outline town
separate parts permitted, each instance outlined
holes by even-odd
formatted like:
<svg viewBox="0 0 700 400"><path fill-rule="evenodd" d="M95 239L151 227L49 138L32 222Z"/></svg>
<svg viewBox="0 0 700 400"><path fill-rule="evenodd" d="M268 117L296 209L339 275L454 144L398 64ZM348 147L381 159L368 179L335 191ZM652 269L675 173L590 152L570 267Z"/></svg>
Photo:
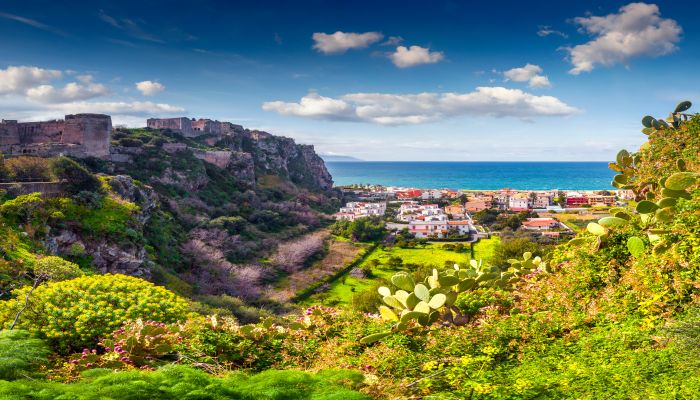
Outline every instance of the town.
<svg viewBox="0 0 700 400"><path fill-rule="evenodd" d="M415 238L436 239L447 239L457 241L474 241L491 234L498 234L500 225L494 223L499 215L523 215L517 226L508 226L512 230L521 229L550 238L571 237L599 214L623 201L633 199L633 192L626 190L604 190L578 191L554 190L536 191L508 189L476 191L470 190L401 188L375 185L353 185L340 188L347 199L352 199L334 215L336 220L354 220L370 217L383 217L387 222L387 228L396 232L405 230Z"/></svg>

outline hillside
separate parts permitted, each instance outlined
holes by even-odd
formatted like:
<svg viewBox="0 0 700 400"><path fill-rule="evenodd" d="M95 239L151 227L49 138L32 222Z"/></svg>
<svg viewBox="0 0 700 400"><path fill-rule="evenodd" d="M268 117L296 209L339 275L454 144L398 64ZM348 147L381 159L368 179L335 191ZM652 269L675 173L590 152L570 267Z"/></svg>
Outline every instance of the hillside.
<svg viewBox="0 0 700 400"><path fill-rule="evenodd" d="M502 266L462 258L455 268L427 259L384 279L376 297L384 303L374 313L316 304L303 311L246 324L198 302L208 290L249 290L221 277L228 271L253 283L256 272L274 269L274 262L249 261L266 249L251 247L251 254L232 253L246 264L228 261L227 247L236 235L240 243L256 243L249 235L277 241L309 229L297 229L301 211L322 210L333 203L310 180L294 182L294 167L284 175L267 153L270 149L238 147L254 158L255 181L234 176L221 168L199 163L191 149L174 158L164 153L165 143L179 142L208 149L216 147L161 132L129 130L114 135L121 152L135 151L132 163L86 163L93 170L134 176L99 177L100 190L78 190L75 196L44 199L34 195L4 198L0 207L4 279L15 273L14 290L0 302L0 355L9 360L0 372L0 395L46 393L46 397L79 396L74 398L144 398L158 392L159 398L281 398L582 399L693 399L700 390L700 368L696 356L700 327L700 116L685 114L691 104L683 102L664 123L649 116L642 120L648 140L637 152L620 151L609 167L617 172L615 186L634 193L635 200L587 226L577 238L557 246L542 259L528 252ZM163 279L176 293L134 277L94 273L73 242L71 252L57 251L81 267L56 257L44 257L46 240L59 228L78 235L86 248L107 239L123 248L143 248L155 266L148 268L154 280ZM68 161L56 159L50 166L54 174L70 169L80 187L94 187L96 182ZM399 249L375 244L380 252L366 258L369 266L393 262L388 254ZM269 212L296 218L288 224L253 217L263 207ZM164 200L142 220L155 193ZM225 304L228 297L218 297L218 304Z"/></svg>
<svg viewBox="0 0 700 400"><path fill-rule="evenodd" d="M26 246L36 252L57 255L78 263L86 270L137 276L166 286L183 295L204 299L223 307L237 309L242 303L228 304L217 300L220 295L232 296L250 303L266 303L260 296L267 283L286 273L279 265L265 261L279 244L319 228L338 204L329 173L311 146L298 145L291 139L241 128L228 135L204 135L191 139L172 130L118 128L112 132L109 159L81 158L75 160L88 170L83 174L98 177L97 183L68 188L57 197L32 198L36 208L31 215L4 215L4 227L15 235L25 235ZM15 169L25 169L31 164L44 171L49 180L56 179L54 165L64 159L16 157L7 159L5 163ZM21 196L9 202L27 202L30 197ZM19 262L23 257L11 258L10 262ZM7 224L9 218L19 225ZM31 180L32 176L17 179Z"/></svg>

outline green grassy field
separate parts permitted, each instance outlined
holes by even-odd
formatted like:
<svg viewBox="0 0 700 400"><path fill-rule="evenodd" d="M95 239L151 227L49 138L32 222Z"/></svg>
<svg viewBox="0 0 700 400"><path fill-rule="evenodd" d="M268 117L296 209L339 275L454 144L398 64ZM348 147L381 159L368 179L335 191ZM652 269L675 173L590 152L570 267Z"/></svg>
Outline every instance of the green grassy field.
<svg viewBox="0 0 700 400"><path fill-rule="evenodd" d="M379 260L379 265L372 268L372 278L357 278L347 275L335 281L329 290L311 297L303 302L305 304L346 305L350 303L353 295L371 289L379 283L384 281L388 281L393 274L399 271L409 271L407 264L420 264L441 267L445 266L446 262L462 264L468 263L471 259L469 251L461 253L442 249L444 243L436 243L413 249L404 249L396 247L383 249L377 248L360 266L366 266L374 260ZM496 244L501 240L497 236L490 239L483 239L475 245L475 258L487 261L492 255ZM400 257L404 263L401 267L389 266L388 262L391 257Z"/></svg>

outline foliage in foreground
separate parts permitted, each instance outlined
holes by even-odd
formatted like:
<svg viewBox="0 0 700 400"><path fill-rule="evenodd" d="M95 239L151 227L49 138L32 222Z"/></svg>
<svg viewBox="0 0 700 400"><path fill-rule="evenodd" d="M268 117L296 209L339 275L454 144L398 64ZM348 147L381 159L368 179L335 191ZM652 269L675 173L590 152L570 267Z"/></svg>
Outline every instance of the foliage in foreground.
<svg viewBox="0 0 700 400"><path fill-rule="evenodd" d="M115 372L103 369L90 371L80 381L68 384L44 381L24 380L9 382L0 380L0 398L9 400L30 398L35 399L115 400L144 399L202 400L207 399L268 399L273 400L314 399L318 400L329 399L367 399L368 397L351 389L360 386L363 378L361 374L347 371L324 371L314 374L296 371L281 371L271 370L252 376L236 373L219 378L186 366L168 366L153 372L143 371Z"/></svg>
<svg viewBox="0 0 700 400"><path fill-rule="evenodd" d="M37 366L46 363L50 349L42 340L32 337L28 332L21 330L14 330L10 331L4 330L0 332L0 380L11 380L29 376Z"/></svg>
<svg viewBox="0 0 700 400"><path fill-rule="evenodd" d="M129 276L108 274L104 275L87 276L65 281L47 283L34 289L27 287L13 291L13 299L0 303L0 324L5 327L9 327L18 311L22 310L17 327L36 333L62 351L93 345L99 338L117 329L126 321L147 316L151 319L161 322L173 322L184 319L187 313L188 305L185 301L173 293L144 280ZM24 308L28 298L28 307Z"/></svg>

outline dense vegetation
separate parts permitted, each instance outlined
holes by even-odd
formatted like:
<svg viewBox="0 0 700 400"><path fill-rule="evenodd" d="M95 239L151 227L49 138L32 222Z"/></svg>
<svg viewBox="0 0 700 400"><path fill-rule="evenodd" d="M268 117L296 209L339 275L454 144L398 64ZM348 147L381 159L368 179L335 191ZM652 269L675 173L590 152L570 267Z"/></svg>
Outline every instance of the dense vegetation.
<svg viewBox="0 0 700 400"><path fill-rule="evenodd" d="M637 153L621 151L611 168L616 171L615 186L635 192L636 200L591 224L574 240L548 248L522 241L495 247L490 263L467 262L468 254L451 248L441 249L441 256L464 260L456 267L426 260L432 267L418 266L390 277L378 291L384 304L371 313L316 305L303 311L247 324L137 278L98 274L83 265L47 258L39 241L46 226L72 225L83 234L132 242L149 239L138 229L138 210L119 200L108 178L102 178L102 193L98 198L48 199L30 195L2 199L0 247L4 297L0 305L0 322L6 330L0 334L0 395L9 398L173 398L382 398L560 399L564 398L659 399L692 399L700 390L700 367L696 359L700 333L699 292L700 256L700 117L685 118L683 103L666 123L647 116L643 121L648 140ZM227 214L204 220L221 231L248 229L249 215ZM337 233L374 232L374 222L352 228L350 223ZM390 247L381 251L418 252L425 243L412 248ZM393 254L377 264L405 263ZM21 309L15 329L8 330ZM529 252L513 256L527 245Z"/></svg>

